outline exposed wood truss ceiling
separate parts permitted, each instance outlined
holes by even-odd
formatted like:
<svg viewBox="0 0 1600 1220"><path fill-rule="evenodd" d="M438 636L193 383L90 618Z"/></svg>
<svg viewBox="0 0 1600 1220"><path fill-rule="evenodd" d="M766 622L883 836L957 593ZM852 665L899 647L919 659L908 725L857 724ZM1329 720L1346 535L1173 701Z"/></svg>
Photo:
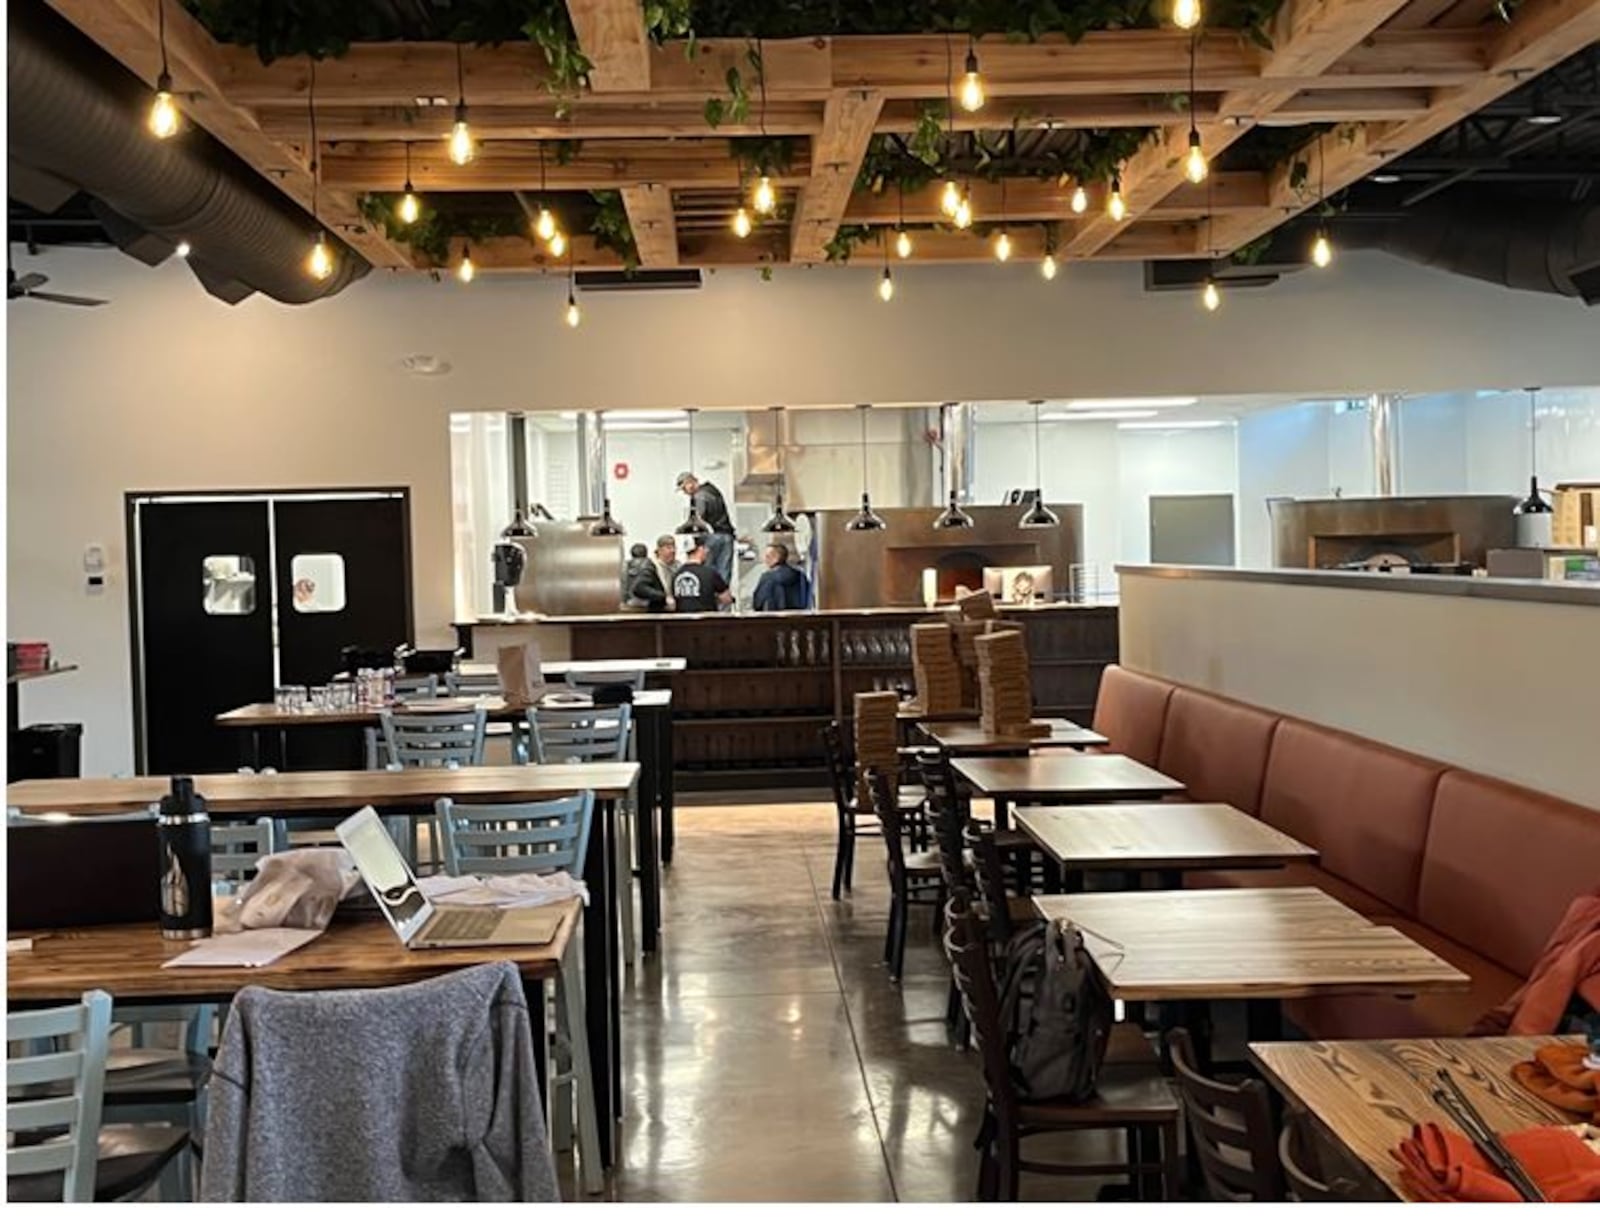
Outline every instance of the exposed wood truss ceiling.
<svg viewBox="0 0 1600 1220"><path fill-rule="evenodd" d="M378 266L415 269L428 261L362 218L362 194L399 191L410 145L410 180L426 195L618 190L644 267L819 263L841 225L939 225L936 187L874 194L857 180L874 136L912 133L926 104L943 106L950 89L951 44L944 35L864 35L762 42L763 106L712 128L703 108L751 51L743 40L705 40L692 58L681 44L654 45L646 34L639 0L567 0L573 28L594 69L577 99L552 97L543 53L531 42L465 48L460 59L478 155L465 167L451 163L444 147L457 93L457 46L446 42L360 43L315 68L320 149L308 148L309 61L301 57L263 65L252 49L221 44L178 4L168 4L167 50L183 110L303 207L310 204L313 160L321 168L320 213L333 230ZM1143 127L1155 133L1121 168L1126 218L1108 217L1104 182L1088 183L1089 209L1071 210L1072 183L1034 176L971 182L976 232L929 228L917 235L918 261L965 261L988 257L981 226L1013 221L1018 258L1043 255L1046 221L1066 258L1185 259L1234 251L1318 202L1293 165L1306 154L1291 139L1265 168L1215 169L1204 187L1185 182L1180 159L1189 137L1190 35L1175 29L1093 32L1074 44L1056 36L1032 43L983 38L977 45L988 102L976 115L957 111L954 129L1061 141L1083 131ZM1212 160L1264 128L1305 128L1306 142L1321 136L1320 160L1329 194L1357 182L1600 38L1600 0L1521 0L1506 22L1483 0L1285 0L1263 49L1234 31L1205 31L1195 43L1193 109L1205 152ZM157 77L156 0L48 0L51 5L147 83ZM774 176L781 210L742 242L725 223L747 185L732 140L761 134L792 138L790 166ZM533 269L552 262L530 238L500 237L473 247L484 270ZM577 266L616 266L620 256L582 235L571 244ZM582 141L575 154L555 156L548 141Z"/></svg>

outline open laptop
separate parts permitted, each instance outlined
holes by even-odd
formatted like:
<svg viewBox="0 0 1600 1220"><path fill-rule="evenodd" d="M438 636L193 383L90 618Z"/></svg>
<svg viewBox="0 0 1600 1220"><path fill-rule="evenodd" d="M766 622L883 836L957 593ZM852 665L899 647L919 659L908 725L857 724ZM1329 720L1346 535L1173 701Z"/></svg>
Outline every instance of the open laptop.
<svg viewBox="0 0 1600 1220"><path fill-rule="evenodd" d="M338 824L337 835L352 857L371 894L399 938L410 949L476 947L498 945L545 945L553 941L565 912L564 905L508 909L473 907L436 908L421 891L411 868L370 805Z"/></svg>

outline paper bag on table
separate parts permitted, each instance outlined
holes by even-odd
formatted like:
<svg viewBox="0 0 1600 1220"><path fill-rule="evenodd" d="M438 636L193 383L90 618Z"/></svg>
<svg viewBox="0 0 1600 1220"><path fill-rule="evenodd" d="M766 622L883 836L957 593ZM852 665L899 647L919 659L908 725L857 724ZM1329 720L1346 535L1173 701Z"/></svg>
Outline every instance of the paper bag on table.
<svg viewBox="0 0 1600 1220"><path fill-rule="evenodd" d="M498 654L497 669L505 703L511 707L529 707L537 703L547 688L542 676L540 649L534 642L518 645L501 647Z"/></svg>

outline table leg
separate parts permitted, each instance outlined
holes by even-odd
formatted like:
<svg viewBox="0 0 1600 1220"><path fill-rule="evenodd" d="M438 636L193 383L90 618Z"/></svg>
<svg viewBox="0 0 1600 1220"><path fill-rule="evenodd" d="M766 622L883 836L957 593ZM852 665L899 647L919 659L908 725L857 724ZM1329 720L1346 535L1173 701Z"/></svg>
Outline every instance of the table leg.
<svg viewBox="0 0 1600 1220"><path fill-rule="evenodd" d="M671 865L675 839L674 807L675 803L675 746L671 710L670 706L653 713L659 717L657 776L660 817L660 858L663 865Z"/></svg>
<svg viewBox="0 0 1600 1220"><path fill-rule="evenodd" d="M1009 829L1010 805L1008 800L997 796L994 800L994 824L997 831Z"/></svg>
<svg viewBox="0 0 1600 1220"><path fill-rule="evenodd" d="M658 768L659 752L656 739L661 730L658 718L652 714L641 717L638 750L641 767L636 806L637 848L641 886L641 945L644 953L655 953L661 924L660 865L657 826L660 779Z"/></svg>
<svg viewBox="0 0 1600 1220"><path fill-rule="evenodd" d="M614 1135L621 1107L619 957L614 845L616 802L609 798L597 800L583 877L589 890L589 903L584 912L584 965L586 1024L593 1072L602 1164L609 1166L614 1162Z"/></svg>
<svg viewBox="0 0 1600 1220"><path fill-rule="evenodd" d="M1283 1035L1283 1023L1281 1002L1275 998L1254 998L1247 1000L1246 1017L1246 1035L1249 1042L1281 1040Z"/></svg>

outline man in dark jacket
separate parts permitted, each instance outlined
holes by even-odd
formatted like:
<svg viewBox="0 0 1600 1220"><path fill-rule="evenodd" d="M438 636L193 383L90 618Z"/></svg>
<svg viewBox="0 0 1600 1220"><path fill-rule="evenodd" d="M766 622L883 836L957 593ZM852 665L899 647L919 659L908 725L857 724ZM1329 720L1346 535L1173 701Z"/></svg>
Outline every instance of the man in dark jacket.
<svg viewBox="0 0 1600 1220"><path fill-rule="evenodd" d="M721 575L724 581L732 584L734 549L736 532L724 497L714 484L700 480L693 472L685 471L678 476L677 489L687 495L711 532L706 540L709 562Z"/></svg>
<svg viewBox="0 0 1600 1220"><path fill-rule="evenodd" d="M804 573L789 563L789 553L786 544L774 543L767 547L764 553L766 568L759 579L753 595L752 606L757 611L772 611L805 609L809 601L809 583Z"/></svg>
<svg viewBox="0 0 1600 1220"><path fill-rule="evenodd" d="M673 579L677 571L676 554L676 538L672 535L662 535L657 542L655 554L638 573L629 589L629 602L652 612L670 611L676 608L672 593Z"/></svg>

